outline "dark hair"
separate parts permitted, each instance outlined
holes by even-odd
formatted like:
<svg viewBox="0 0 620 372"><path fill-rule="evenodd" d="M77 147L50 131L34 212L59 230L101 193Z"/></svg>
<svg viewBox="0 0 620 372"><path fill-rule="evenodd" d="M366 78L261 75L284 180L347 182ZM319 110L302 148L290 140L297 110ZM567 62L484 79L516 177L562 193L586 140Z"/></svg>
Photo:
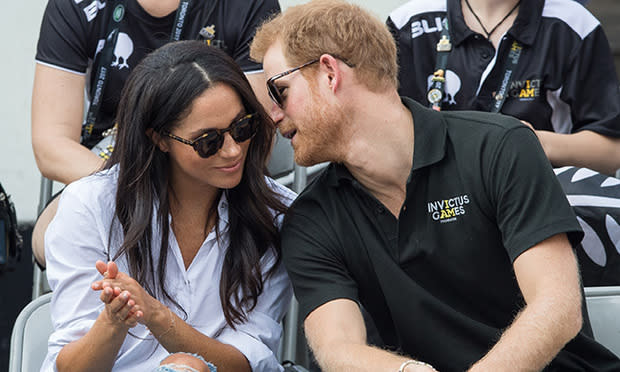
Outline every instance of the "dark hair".
<svg viewBox="0 0 620 372"><path fill-rule="evenodd" d="M198 41L180 41L168 44L146 56L131 73L122 93L117 115L118 131L116 145L111 157L105 165L106 170L118 163L119 171L115 214L122 227L124 240L114 259L126 254L129 265L129 272L153 297L157 291L180 308L166 290L164 276L168 251L170 205L168 195L170 164L168 154L161 151L147 134L148 128L160 133L172 128L188 115L193 101L215 84L226 84L237 92L247 112L257 112L260 128L250 143L241 181L235 188L220 191L228 198L229 218L229 241L224 260L220 286L220 297L226 321L232 327L247 320L247 313L253 309L263 289L261 258L269 248L273 246L276 261L266 274L273 275L280 261L281 253L278 229L274 219L286 210L286 206L268 185L265 177L268 173L266 165L275 131L275 126L255 96L244 74L234 61L222 51ZM161 233L161 247L158 266L154 267L151 243L153 235L152 218L156 217ZM217 216L217 202L208 210ZM153 207L158 204L157 216L153 217Z"/></svg>

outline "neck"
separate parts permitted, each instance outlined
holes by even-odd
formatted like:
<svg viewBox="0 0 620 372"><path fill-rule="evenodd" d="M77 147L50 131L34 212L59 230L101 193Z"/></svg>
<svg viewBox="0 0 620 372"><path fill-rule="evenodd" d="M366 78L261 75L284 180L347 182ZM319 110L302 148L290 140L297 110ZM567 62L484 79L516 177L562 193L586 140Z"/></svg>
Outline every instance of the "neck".
<svg viewBox="0 0 620 372"><path fill-rule="evenodd" d="M365 91L358 92L356 97L350 101L357 103L353 110L354 114L350 133L347 133L348 142L344 148L344 164L356 179L376 196L387 190L404 190L412 166L413 150L413 120L410 112L402 103L396 91L386 93L376 93Z"/></svg>
<svg viewBox="0 0 620 372"><path fill-rule="evenodd" d="M504 17L520 0L468 0L470 5L476 13L483 21L487 20L491 22L496 18L500 19ZM466 7L462 7L464 12L467 12ZM464 0L461 2L464 3Z"/></svg>
<svg viewBox="0 0 620 372"><path fill-rule="evenodd" d="M148 13L154 17L163 17L168 15L177 9L180 3L180 0L137 0L141 7Z"/></svg>
<svg viewBox="0 0 620 372"><path fill-rule="evenodd" d="M190 214L202 222L197 222L202 225L206 224L208 217L208 212L214 203L217 203L217 198L219 194L219 189L210 185L201 185L192 180L183 179L173 176L170 181L169 190L170 210L173 217L183 214Z"/></svg>

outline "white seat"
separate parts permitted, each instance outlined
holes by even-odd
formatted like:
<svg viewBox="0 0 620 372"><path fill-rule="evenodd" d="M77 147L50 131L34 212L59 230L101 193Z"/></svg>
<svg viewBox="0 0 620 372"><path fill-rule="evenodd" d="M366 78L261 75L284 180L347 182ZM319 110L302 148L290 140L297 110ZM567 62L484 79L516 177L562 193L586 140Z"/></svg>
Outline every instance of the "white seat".
<svg viewBox="0 0 620 372"><path fill-rule="evenodd" d="M591 324L595 339L617 355L620 356L620 286L610 286L606 287L585 287L585 298Z"/></svg>
<svg viewBox="0 0 620 372"><path fill-rule="evenodd" d="M29 303L20 313L15 322L11 338L9 366L9 372L22 372L39 371L43 361L47 353L48 339L53 330L50 311L50 304L52 293L47 293L38 297Z"/></svg>

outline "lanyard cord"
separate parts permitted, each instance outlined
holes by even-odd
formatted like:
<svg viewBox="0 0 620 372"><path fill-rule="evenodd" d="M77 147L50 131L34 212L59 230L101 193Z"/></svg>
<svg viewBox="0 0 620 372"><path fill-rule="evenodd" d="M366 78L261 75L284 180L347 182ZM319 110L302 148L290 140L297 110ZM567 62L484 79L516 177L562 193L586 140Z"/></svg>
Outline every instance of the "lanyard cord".
<svg viewBox="0 0 620 372"><path fill-rule="evenodd" d="M117 41L121 22L125 14L125 0L116 0L114 10L108 24L108 36L101 54L100 61L98 65L95 79L95 83L91 89L91 100L86 117L82 127L81 141L84 142L91 136L100 111L102 97L109 77L109 67L112 62ZM175 41L180 40L181 35L185 22L187 13L191 0L181 0L176 12L176 16L170 36L170 41Z"/></svg>
<svg viewBox="0 0 620 372"><path fill-rule="evenodd" d="M437 58L435 68L427 94L427 99L429 102L429 107L437 111L441 111L441 105L445 95L446 73L448 58L452 48L447 18L442 23L443 26L440 38L436 48L437 52ZM495 101L489 111L496 113L500 112L507 97L506 93L511 84L514 71L516 68L522 52L522 47L520 43L514 40L510 48L504 68L503 77L497 90L494 97Z"/></svg>

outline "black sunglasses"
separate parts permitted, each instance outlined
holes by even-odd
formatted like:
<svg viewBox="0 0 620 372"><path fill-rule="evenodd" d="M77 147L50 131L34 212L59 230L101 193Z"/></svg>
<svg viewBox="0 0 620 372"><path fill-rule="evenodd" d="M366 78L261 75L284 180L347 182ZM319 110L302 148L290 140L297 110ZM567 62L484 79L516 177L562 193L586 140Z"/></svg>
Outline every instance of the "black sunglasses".
<svg viewBox="0 0 620 372"><path fill-rule="evenodd" d="M268 92L271 99L281 108L283 108L283 104L285 99L282 95L283 88L276 87L275 80L290 74L296 71L313 64L319 61L319 59L316 59L309 62L305 63L300 66L296 67L275 75L268 79L266 85L267 83Z"/></svg>
<svg viewBox="0 0 620 372"><path fill-rule="evenodd" d="M249 114L234 122L227 129L210 129L196 139L192 141L179 137L167 131L163 132L163 134L182 143L192 146L196 153L203 158L207 158L217 153L223 145L225 133L229 132L232 138L238 143L246 141L250 139L257 133L259 125L258 117L257 113Z"/></svg>

